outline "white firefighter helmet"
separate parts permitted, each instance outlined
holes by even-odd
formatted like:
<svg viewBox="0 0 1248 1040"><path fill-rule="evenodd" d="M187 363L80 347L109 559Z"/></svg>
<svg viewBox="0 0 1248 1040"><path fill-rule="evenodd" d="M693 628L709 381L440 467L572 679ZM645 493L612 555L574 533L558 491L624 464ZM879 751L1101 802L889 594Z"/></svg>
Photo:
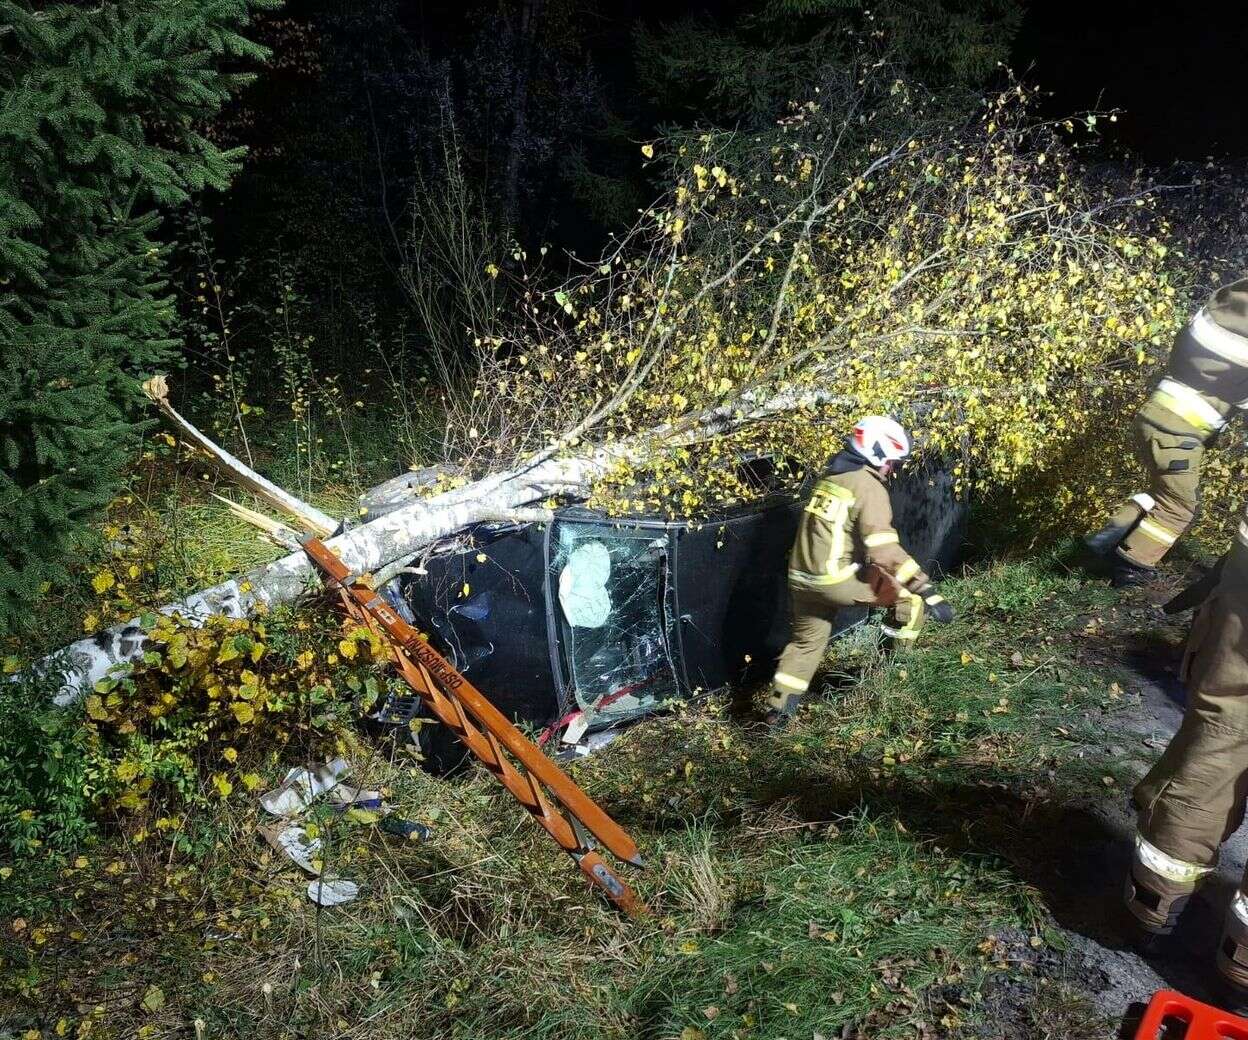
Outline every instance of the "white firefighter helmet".
<svg viewBox="0 0 1248 1040"><path fill-rule="evenodd" d="M892 418L881 416L868 416L861 419L854 427L849 439L850 448L874 466L880 466L890 461L899 461L907 457L911 451L910 437L902 426Z"/></svg>

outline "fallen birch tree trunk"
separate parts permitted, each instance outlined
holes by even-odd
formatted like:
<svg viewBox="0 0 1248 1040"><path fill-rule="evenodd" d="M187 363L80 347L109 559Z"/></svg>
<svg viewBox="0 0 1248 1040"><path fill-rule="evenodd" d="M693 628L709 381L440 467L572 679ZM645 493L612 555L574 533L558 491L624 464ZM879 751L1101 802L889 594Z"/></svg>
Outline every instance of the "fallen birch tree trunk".
<svg viewBox="0 0 1248 1040"><path fill-rule="evenodd" d="M326 543L354 573L372 572L435 541L483 521L498 518L513 509L586 487L588 479L600 467L588 458L548 462L527 472L500 474L464 488L413 503L365 525L332 538ZM181 615L196 622L213 615L243 617L262 606L269 607L288 601L319 584L316 571L307 556L300 551L162 608L160 613ZM40 669L63 673L63 683L54 700L61 705L75 702L113 667L140 658L145 637L137 619L78 641L41 662Z"/></svg>
<svg viewBox="0 0 1248 1040"><path fill-rule="evenodd" d="M609 472L614 463L653 456L657 451L686 447L752 423L804 408L822 407L837 400L830 391L801 392L791 391L757 404L746 401L720 406L676 427L660 428L626 442L599 446L579 455L558 457L556 446L513 469L488 476L464 486L409 503L325 542L354 573L375 573L437 542L486 521L545 519L548 515L530 508L553 498L567 501L587 498L594 481ZM159 609L161 614L177 614L197 624L214 615L240 617L290 601L320 585L317 572L304 552L299 551ZM145 634L138 618L70 644L37 664L38 671L63 678L54 702L62 706L75 703L112 669L141 658ZM292 499L291 513L299 516L300 501Z"/></svg>

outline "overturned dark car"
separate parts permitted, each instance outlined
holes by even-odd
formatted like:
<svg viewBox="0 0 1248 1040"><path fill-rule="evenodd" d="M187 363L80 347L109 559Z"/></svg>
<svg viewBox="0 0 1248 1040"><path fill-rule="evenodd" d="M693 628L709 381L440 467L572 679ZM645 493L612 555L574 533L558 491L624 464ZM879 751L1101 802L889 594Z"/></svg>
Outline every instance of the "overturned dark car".
<svg viewBox="0 0 1248 1040"><path fill-rule="evenodd" d="M612 517L578 506L557 510L551 523L480 525L447 551L436 553L400 577L391 596L467 678L516 722L540 729L577 721L577 732L601 730L654 711L660 704L767 678L789 636L786 563L805 495L767 489L775 474L765 459L750 463L764 493L750 503L695 520L669 520L646 516ZM944 471L915 469L894 480L892 491L896 522L904 544L931 573L951 567L962 539L966 507L956 499L951 478ZM415 697L388 703L377 718L382 724L406 724L421 708ZM436 726L421 741L434 763L454 753ZM842 618L843 629L861 621L866 611Z"/></svg>

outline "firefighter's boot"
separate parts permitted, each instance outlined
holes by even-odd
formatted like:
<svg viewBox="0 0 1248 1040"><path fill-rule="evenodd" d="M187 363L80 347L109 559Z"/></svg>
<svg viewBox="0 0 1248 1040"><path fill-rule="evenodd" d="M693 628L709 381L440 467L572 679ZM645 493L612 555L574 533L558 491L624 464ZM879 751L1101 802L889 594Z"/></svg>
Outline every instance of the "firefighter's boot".
<svg viewBox="0 0 1248 1040"><path fill-rule="evenodd" d="M774 701L769 702L769 707L764 717L764 723L768 731L773 734L777 734L783 731L790 723L800 707L803 699L801 694L789 693L778 706Z"/></svg>
<svg viewBox="0 0 1248 1040"><path fill-rule="evenodd" d="M1085 536L1083 540L1086 547L1097 556L1108 558L1140 521L1154 506L1154 500L1148 494L1138 494L1129 499L1109 520L1100 530Z"/></svg>
<svg viewBox="0 0 1248 1040"><path fill-rule="evenodd" d="M1217 964L1224 1005L1230 1010L1240 1013L1248 1007L1248 899L1242 891L1237 891L1227 912L1223 932L1217 949Z"/></svg>
<svg viewBox="0 0 1248 1040"><path fill-rule="evenodd" d="M1115 556L1111 582L1112 587L1120 589L1145 585L1153 581L1158 576L1155 568L1141 565L1125 557L1120 552Z"/></svg>
<svg viewBox="0 0 1248 1040"><path fill-rule="evenodd" d="M1142 862L1138 849L1127 876L1124 895L1126 906L1138 931L1135 940L1145 951L1154 948L1157 942L1172 933L1182 912L1188 903L1198 884L1198 880L1177 880L1166 876Z"/></svg>

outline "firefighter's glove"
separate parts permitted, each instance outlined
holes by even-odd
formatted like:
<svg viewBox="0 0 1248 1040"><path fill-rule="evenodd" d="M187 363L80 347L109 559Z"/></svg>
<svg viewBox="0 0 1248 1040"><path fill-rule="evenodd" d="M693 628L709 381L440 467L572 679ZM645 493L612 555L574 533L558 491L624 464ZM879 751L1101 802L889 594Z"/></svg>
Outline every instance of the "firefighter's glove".
<svg viewBox="0 0 1248 1040"><path fill-rule="evenodd" d="M938 593L933 589L928 589L923 595L926 612L931 619L939 623L948 624L954 620L954 612L952 606Z"/></svg>

